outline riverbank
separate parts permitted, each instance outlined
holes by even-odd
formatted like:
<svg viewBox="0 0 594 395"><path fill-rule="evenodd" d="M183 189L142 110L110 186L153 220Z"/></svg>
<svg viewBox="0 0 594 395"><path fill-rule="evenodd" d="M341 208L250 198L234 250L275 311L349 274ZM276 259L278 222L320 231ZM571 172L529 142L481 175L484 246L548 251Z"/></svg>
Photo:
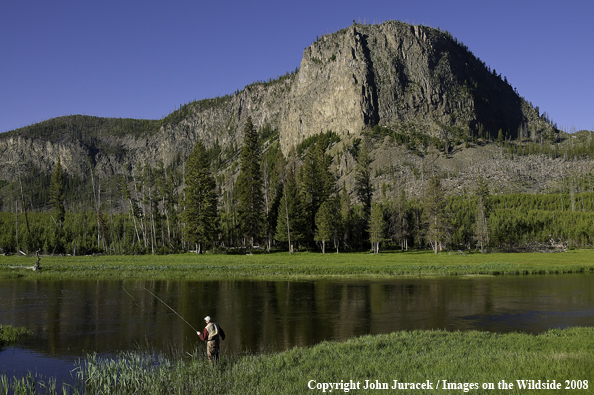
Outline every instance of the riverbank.
<svg viewBox="0 0 594 395"><path fill-rule="evenodd" d="M590 393L594 384L594 328L570 328L562 330L551 330L539 335L513 333L499 334L484 332L407 331L375 336L365 336L342 342L325 342L309 348L297 348L284 352L265 355L231 357L223 356L219 366L208 365L201 348L189 357L155 357L153 353L126 352L113 359L103 359L93 355L77 370L85 375L87 393L134 394L195 394L207 392L219 394L282 394L329 393L333 382L333 393L395 393L393 386L400 390L407 386L407 393L491 393L514 394L527 393L529 389L556 388L543 393ZM11 383L22 388L33 385L36 380L16 382ZM69 393L78 393L80 386L67 386ZM0 375L0 385L11 381Z"/></svg>
<svg viewBox="0 0 594 395"><path fill-rule="evenodd" d="M257 254L252 255L196 254L125 256L91 256L71 257L49 256L41 258L41 270L37 271L21 268L10 268L10 266L31 266L36 262L36 257L10 256L0 256L0 278L63 279L132 279L191 280L268 279L289 280L329 278L353 278L360 279L405 276L492 275L509 275L594 272L594 250L575 250L562 253L521 253L465 254L444 252L436 255L429 251L413 252L388 252L377 255L362 253L329 253L325 254L301 252L291 255L287 253Z"/></svg>

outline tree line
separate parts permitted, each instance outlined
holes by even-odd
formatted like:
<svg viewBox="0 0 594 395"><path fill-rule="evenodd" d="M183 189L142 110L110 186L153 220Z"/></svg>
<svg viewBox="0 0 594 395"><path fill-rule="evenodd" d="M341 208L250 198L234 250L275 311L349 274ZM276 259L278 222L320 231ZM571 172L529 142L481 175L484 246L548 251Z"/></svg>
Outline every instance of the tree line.
<svg viewBox="0 0 594 395"><path fill-rule="evenodd" d="M421 249L430 248L436 253L445 250L473 250L484 252L495 250L539 249L555 246L575 247L591 246L594 232L594 193L572 187L565 193L542 195L491 195L486 181L479 176L474 190L462 195L446 197L437 174L428 180L422 197L406 196L404 185L396 186L397 193L391 198L374 188L371 171L372 158L365 139L357 145L354 186L339 185L331 167L332 159L327 151L339 140L330 132L321 134L292 149L285 158L276 141L263 153L262 136L271 135L270 129L259 134L249 118L243 130L244 137L236 176L225 178L216 175L217 162L212 152L199 140L182 166L140 166L131 169L130 175L107 180L99 180L90 168L92 199L86 205L64 204L68 183L58 159L46 192L51 210L34 211L29 208L24 194L15 193L14 202L0 214L0 249L5 253L42 251L49 254L157 254L187 252L211 252L242 253L259 250L274 251L368 251ZM67 210L66 206L79 208Z"/></svg>

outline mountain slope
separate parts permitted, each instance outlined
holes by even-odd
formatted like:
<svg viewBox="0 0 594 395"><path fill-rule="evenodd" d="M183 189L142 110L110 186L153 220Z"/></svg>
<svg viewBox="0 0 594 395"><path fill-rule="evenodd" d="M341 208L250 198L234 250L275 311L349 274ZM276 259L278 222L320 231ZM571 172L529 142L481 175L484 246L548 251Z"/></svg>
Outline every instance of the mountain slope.
<svg viewBox="0 0 594 395"><path fill-rule="evenodd" d="M165 165L179 165L188 155L197 139L202 139L208 147L219 147L232 160L243 139L242 128L250 115L256 127L277 131L280 146L286 155L292 147L313 135L331 130L341 137L343 150L366 130L378 124L400 134L413 134L446 141L457 139L467 140L479 135L484 140L497 137L500 131L504 137L528 137L535 141L558 132L499 75L490 69L448 33L423 26L414 26L399 22L387 22L380 25L356 25L322 37L304 51L299 69L273 81L251 84L233 95L189 103L160 121L106 119L80 116L61 117L0 135L0 180L15 181L19 173L27 171L49 174L59 156L65 172L84 180L88 179L90 167L100 178L108 178L116 174L130 174L130 168L139 164L154 166L161 160ZM349 172L346 163L341 170ZM335 165L341 166L338 157Z"/></svg>

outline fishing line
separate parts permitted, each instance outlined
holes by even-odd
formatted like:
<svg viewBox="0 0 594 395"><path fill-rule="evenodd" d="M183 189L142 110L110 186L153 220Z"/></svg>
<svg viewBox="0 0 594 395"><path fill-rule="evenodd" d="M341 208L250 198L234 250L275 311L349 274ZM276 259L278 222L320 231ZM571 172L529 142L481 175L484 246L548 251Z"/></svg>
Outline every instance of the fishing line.
<svg viewBox="0 0 594 395"><path fill-rule="evenodd" d="M145 288L143 289L146 290L148 292L158 300L161 302L171 310L178 316L186 323L195 331L198 332L192 325L179 314L172 308L166 303L149 290Z"/></svg>
<svg viewBox="0 0 594 395"><path fill-rule="evenodd" d="M131 297L134 302L135 305L139 307L141 307L136 301L136 300L123 286L123 285L121 286L124 291Z"/></svg>

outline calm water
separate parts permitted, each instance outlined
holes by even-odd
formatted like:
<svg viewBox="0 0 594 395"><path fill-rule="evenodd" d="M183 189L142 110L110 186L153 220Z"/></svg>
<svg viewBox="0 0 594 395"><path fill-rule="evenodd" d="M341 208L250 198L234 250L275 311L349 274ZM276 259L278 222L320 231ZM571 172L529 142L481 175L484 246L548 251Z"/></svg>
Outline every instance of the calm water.
<svg viewBox="0 0 594 395"><path fill-rule="evenodd" d="M417 329L478 330L501 332L517 331L537 334L551 328L562 328L570 326L592 326L594 322L594 275L547 275L543 276L504 276L476 278L405 279L373 281L317 281L309 282L265 281L230 281L208 282L176 281L32 281L14 280L0 281L0 323L26 327L38 334L24 345L0 351L0 372L19 374L28 370L42 374L63 376L73 366L73 362L91 352L109 356L120 350L134 350L144 345L163 350L174 348L189 351L202 346L193 329L166 306L144 289L148 289L174 309L196 329L201 330L204 325L203 317L209 315L224 328L228 339L222 343L222 352L232 353L286 350L295 346L307 346L326 340L343 340L356 336Z"/></svg>

